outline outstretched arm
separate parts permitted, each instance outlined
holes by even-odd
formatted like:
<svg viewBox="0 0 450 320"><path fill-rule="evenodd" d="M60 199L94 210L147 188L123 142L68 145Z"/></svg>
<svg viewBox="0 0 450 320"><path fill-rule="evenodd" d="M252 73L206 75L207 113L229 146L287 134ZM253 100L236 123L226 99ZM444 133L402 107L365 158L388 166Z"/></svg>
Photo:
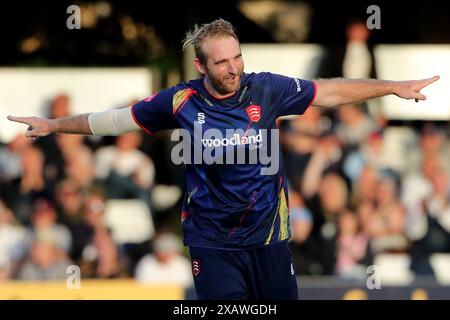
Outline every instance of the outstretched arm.
<svg viewBox="0 0 450 320"><path fill-rule="evenodd" d="M8 120L26 124L29 126L25 136L32 138L36 138L46 136L52 133L65 133L91 135L108 136L116 136L126 132L138 130L140 129L132 117L131 107L126 108L110 110L102 112L90 113L67 117L53 119L49 119L36 117L23 117L7 116Z"/></svg>
<svg viewBox="0 0 450 320"><path fill-rule="evenodd" d="M401 98L406 99L425 100L426 96L421 94L420 90L439 79L439 75L428 79L404 81L392 81L369 79L356 80L339 78L335 79L320 79L315 81L317 86L317 94L312 105L319 107L333 107L346 104L356 103L391 94L394 94Z"/></svg>
<svg viewBox="0 0 450 320"><path fill-rule="evenodd" d="M7 116L8 120L16 122L23 123L28 125L28 129L24 136L35 138L40 137L48 135L52 133L68 133L92 135L88 122L88 118L89 114L81 114L81 115L59 118L53 119L49 119L37 117L25 117Z"/></svg>

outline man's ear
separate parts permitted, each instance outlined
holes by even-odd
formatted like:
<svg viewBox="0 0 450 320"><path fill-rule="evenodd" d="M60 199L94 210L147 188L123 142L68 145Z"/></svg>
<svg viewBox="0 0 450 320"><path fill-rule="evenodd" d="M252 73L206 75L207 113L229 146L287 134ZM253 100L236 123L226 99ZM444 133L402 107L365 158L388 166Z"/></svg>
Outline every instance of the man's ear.
<svg viewBox="0 0 450 320"><path fill-rule="evenodd" d="M205 69L203 65L199 59L197 58L194 59L194 64L197 71L198 72L203 75L203 74L207 73L205 71Z"/></svg>

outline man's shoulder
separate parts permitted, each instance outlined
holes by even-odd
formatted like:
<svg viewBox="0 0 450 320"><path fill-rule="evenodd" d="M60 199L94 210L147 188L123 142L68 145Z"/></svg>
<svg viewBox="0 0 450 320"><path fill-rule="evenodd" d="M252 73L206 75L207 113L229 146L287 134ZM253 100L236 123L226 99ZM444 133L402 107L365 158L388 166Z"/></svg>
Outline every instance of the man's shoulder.
<svg viewBox="0 0 450 320"><path fill-rule="evenodd" d="M184 81L169 87L164 88L156 92L151 96L146 99L149 101L153 100L154 97L165 97L170 98L174 96L177 92L186 90L196 90L194 86L194 83L191 82L195 80L192 80L188 82Z"/></svg>
<svg viewBox="0 0 450 320"><path fill-rule="evenodd" d="M174 91L176 92L180 90L190 89L193 90L197 90L201 88L202 88L202 78L197 78L188 81L184 81L179 83L173 87Z"/></svg>
<svg viewBox="0 0 450 320"><path fill-rule="evenodd" d="M269 72L252 72L250 73L244 73L243 76L243 82L249 82L247 83L253 82L266 81L270 80L272 74Z"/></svg>

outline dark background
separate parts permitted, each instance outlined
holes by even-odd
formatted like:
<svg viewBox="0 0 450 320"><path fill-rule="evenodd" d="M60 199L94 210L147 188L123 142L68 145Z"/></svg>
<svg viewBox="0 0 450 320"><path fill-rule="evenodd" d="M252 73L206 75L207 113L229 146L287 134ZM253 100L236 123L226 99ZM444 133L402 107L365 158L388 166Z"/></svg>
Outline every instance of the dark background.
<svg viewBox="0 0 450 320"><path fill-rule="evenodd" d="M129 0L125 1L109 0L113 10L108 18L99 20L96 28L76 30L66 29L66 21L69 15L65 12L69 5L96 3L100 1L36 1L32 2L12 1L1 2L0 33L1 37L0 66L58 66L63 65L86 66L110 66L155 65L163 69L167 67L181 66L181 42L186 31L196 23L208 22L219 17L229 20L236 26L241 42L254 43L260 42L271 43L275 42L271 34L244 16L239 10L237 0L217 1L145 1ZM345 26L351 19L358 18L366 20L369 15L365 11L370 4L377 4L381 9L381 29L373 31L371 41L375 43L450 43L450 5L448 1L325 1L304 0L312 7L311 31L305 42L333 45L345 42ZM137 41L130 43L124 40L121 34L120 19L128 15L136 22L153 28L164 46L164 54L155 55L149 54L152 48ZM20 50L20 42L33 35L38 35L43 39L41 47L32 53L25 53Z"/></svg>

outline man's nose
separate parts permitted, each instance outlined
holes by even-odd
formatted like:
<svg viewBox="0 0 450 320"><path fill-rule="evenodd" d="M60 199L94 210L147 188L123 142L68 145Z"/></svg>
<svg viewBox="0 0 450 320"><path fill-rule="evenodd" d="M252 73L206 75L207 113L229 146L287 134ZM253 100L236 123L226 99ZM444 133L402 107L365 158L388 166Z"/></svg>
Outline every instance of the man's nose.
<svg viewBox="0 0 450 320"><path fill-rule="evenodd" d="M231 74L237 74L237 70L238 68L236 64L237 63L231 62L228 65L228 72Z"/></svg>

